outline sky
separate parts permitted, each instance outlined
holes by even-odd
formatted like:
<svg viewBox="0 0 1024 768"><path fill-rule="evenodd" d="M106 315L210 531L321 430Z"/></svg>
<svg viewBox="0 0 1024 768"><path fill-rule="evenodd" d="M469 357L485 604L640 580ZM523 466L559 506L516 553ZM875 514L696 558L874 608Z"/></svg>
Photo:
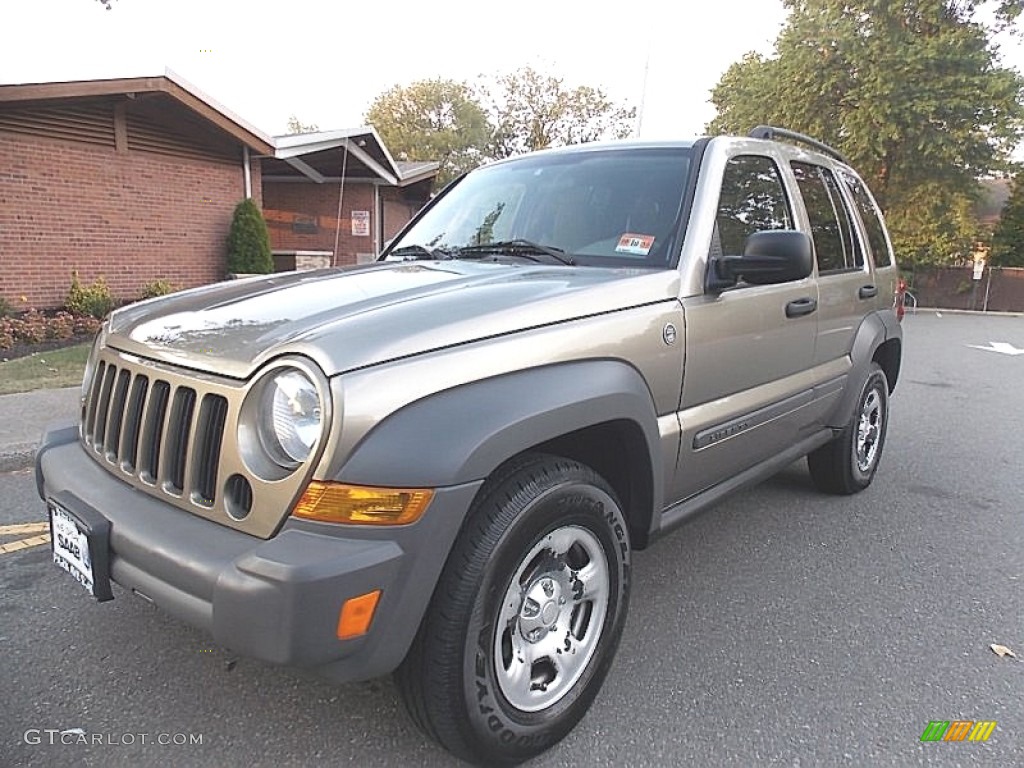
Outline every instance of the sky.
<svg viewBox="0 0 1024 768"><path fill-rule="evenodd" d="M113 0L109 12L96 0L6 0L0 15L0 84L158 75L168 68L267 135L284 134L290 114L323 130L358 127L374 97L392 86L437 77L473 82L528 66L563 78L567 86L587 85L602 88L615 101L642 109L638 136L645 139L684 138L701 134L714 113L709 92L729 65L752 49L769 55L786 15L781 0L717 0L694 2L635 0L613 4L559 0L496 3L448 0L353 3L347 0ZM1003 43L1005 63L1024 70L1024 40Z"/></svg>

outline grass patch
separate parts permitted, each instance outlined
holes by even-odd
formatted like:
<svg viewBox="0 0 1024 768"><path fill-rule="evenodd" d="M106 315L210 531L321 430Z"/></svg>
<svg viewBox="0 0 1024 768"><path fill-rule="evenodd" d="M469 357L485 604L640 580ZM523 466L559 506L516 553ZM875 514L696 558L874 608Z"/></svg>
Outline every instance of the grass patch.
<svg viewBox="0 0 1024 768"><path fill-rule="evenodd" d="M81 385L85 366L91 347L90 342L78 345L33 354L6 362L0 363L0 395L9 394L47 388L58 388Z"/></svg>

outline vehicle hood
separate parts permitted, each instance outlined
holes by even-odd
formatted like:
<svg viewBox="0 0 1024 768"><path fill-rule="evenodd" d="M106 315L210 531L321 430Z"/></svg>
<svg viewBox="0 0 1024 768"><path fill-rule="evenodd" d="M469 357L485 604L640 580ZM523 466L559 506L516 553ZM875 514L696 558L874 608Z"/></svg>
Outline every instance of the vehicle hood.
<svg viewBox="0 0 1024 768"><path fill-rule="evenodd" d="M106 345L147 358L240 379L247 378L267 360L288 353L308 355L329 375L434 350L527 329L676 298L679 286L677 272L454 261L437 262L380 262L359 267L287 273L227 282L135 304L117 311L110 317Z"/></svg>

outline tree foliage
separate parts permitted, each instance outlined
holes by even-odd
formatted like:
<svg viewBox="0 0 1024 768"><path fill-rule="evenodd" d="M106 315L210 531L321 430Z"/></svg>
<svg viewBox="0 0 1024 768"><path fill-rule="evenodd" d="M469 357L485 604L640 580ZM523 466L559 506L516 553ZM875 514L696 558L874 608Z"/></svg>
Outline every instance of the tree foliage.
<svg viewBox="0 0 1024 768"><path fill-rule="evenodd" d="M772 58L751 53L728 69L711 93L718 112L708 131L742 133L759 123L777 124L815 136L843 151L868 182L886 214L899 257L906 262L942 262L969 251L977 233L969 208L978 191L977 178L1007 166L1009 154L1021 137L1024 115L1021 100L1024 82L1016 72L1001 65L992 38L996 26L1009 24L1020 14L1024 0L969 2L953 0L783 0L792 13L779 36ZM988 27L979 20L983 11L996 20Z"/></svg>
<svg viewBox="0 0 1024 768"><path fill-rule="evenodd" d="M419 80L407 86L395 86L376 97L366 114L366 121L375 127L387 147L397 158L415 161L439 161L441 165L438 180L442 185L459 174L480 164L489 135L488 117L468 84L443 79Z"/></svg>
<svg viewBox="0 0 1024 768"><path fill-rule="evenodd" d="M527 67L488 82L475 85L441 79L417 81L407 86L395 86L377 97L366 114L366 121L375 127L388 148L401 159L442 162L438 182L443 184L455 176L484 162L536 149L629 135L636 110L614 104L602 89L587 86L569 87L560 79Z"/></svg>
<svg viewBox="0 0 1024 768"><path fill-rule="evenodd" d="M287 134L291 135L315 132L319 130L318 124L312 123L306 124L301 122L295 114L291 114L287 121Z"/></svg>
<svg viewBox="0 0 1024 768"><path fill-rule="evenodd" d="M614 104L603 90L585 85L569 89L561 78L540 73L531 67L525 67L499 78L490 92L492 129L489 153L493 158L501 158L548 147L575 144L611 138L625 138L632 132L637 109Z"/></svg>
<svg viewBox="0 0 1024 768"><path fill-rule="evenodd" d="M1024 174L1018 173L1014 180L1010 196L1003 209L1001 217L993 236L990 260L990 264L1002 266L1024 267Z"/></svg>
<svg viewBox="0 0 1024 768"><path fill-rule="evenodd" d="M234 274L260 273L265 274L273 271L273 261L270 247L268 230L260 209L251 198L246 198L237 205L235 209L228 237L228 272Z"/></svg>

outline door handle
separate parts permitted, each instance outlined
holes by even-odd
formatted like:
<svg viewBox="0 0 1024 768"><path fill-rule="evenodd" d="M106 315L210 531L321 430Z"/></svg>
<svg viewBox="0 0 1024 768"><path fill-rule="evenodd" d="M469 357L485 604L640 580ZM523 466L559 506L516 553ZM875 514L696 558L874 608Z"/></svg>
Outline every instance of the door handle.
<svg viewBox="0 0 1024 768"><path fill-rule="evenodd" d="M789 302L786 306L786 314L787 318L791 318L808 315L814 312L817 307L817 299L806 297Z"/></svg>
<svg viewBox="0 0 1024 768"><path fill-rule="evenodd" d="M877 287L872 284L865 285L860 288L858 294L860 299L866 299L875 297L878 293Z"/></svg>

